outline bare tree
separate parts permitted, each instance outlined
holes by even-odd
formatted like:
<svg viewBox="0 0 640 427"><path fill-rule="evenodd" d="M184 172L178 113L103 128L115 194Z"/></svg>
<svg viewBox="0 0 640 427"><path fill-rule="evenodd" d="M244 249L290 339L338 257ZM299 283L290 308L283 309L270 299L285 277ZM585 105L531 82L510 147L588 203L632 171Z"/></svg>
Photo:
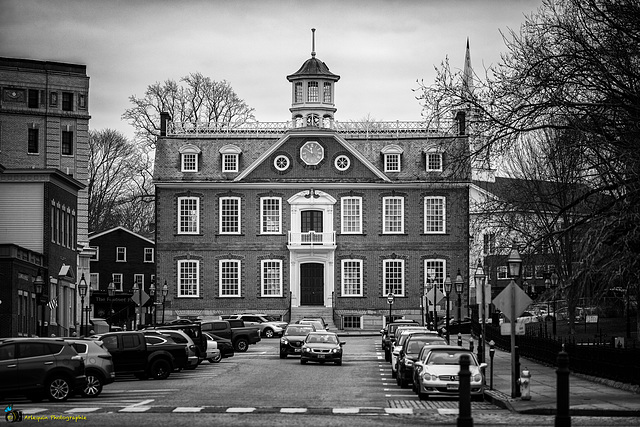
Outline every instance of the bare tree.
<svg viewBox="0 0 640 427"><path fill-rule="evenodd" d="M254 119L253 113L254 109L248 106L244 100L240 99L231 86L227 81L215 81L196 72L183 77L177 82L173 80L167 80L163 83L157 82L147 87L144 97L140 98L133 95L128 99L134 105L123 113L122 118L130 123L134 127L136 136L140 140L153 147L160 132L160 112L169 112L173 121L185 123L209 123L230 124Z"/></svg>

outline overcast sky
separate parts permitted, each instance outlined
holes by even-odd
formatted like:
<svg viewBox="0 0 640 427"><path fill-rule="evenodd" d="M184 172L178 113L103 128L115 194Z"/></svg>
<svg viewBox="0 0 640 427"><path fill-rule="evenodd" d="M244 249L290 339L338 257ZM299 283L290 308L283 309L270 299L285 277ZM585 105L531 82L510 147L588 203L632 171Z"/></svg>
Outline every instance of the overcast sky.
<svg viewBox="0 0 640 427"><path fill-rule="evenodd" d="M130 107L129 95L143 96L147 86L155 82L179 78L195 71L216 80L228 80L239 96L255 109L256 119L262 121L285 121L290 119L291 87L285 76L296 71L311 54L311 28L316 28L316 57L325 62L332 72L342 77L336 86L336 119L341 121L358 120L368 115L377 120L419 120L421 108L413 92L419 79L432 84L435 75L434 68L448 55L453 69L462 68L467 37L470 41L472 64L477 74L497 60L505 49L500 30L518 29L525 16L539 7L541 0L335 0L255 0L0 0L0 56L85 64L90 78L89 106L92 129L116 129L132 139L133 127L120 119L124 110Z"/></svg>

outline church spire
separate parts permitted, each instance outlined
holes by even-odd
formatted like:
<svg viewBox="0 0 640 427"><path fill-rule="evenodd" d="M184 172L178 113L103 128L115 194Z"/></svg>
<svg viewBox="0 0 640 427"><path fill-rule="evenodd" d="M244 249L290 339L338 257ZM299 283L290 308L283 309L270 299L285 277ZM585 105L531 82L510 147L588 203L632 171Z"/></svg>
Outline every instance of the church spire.
<svg viewBox="0 0 640 427"><path fill-rule="evenodd" d="M469 44L469 38L467 38L464 66L462 80L463 78L463 90L467 93L473 92L474 88L473 69L471 63L470 51Z"/></svg>

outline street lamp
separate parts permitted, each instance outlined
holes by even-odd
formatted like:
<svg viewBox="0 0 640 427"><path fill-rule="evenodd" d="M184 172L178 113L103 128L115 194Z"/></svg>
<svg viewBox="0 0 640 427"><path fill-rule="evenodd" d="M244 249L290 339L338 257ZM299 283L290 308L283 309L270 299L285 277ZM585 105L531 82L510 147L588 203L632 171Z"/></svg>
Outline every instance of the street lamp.
<svg viewBox="0 0 640 427"><path fill-rule="evenodd" d="M392 306L394 302L395 297L393 293L391 292L389 292L387 296L387 301L389 305L389 322L387 323L391 323L392 319Z"/></svg>
<svg viewBox="0 0 640 427"><path fill-rule="evenodd" d="M115 286L113 282L110 282L108 286L107 291L109 297L110 303L110 310L109 314L110 316L111 324L113 324L113 317L114 313L113 306L113 297L115 296L116 290Z"/></svg>
<svg viewBox="0 0 640 427"><path fill-rule="evenodd" d="M558 283L559 278L558 274L554 271L551 275L551 283L553 290L553 317L552 332L555 339L556 336L556 291Z"/></svg>
<svg viewBox="0 0 640 427"><path fill-rule="evenodd" d="M78 287L79 294L81 298L81 312L80 335L84 335L84 297L86 296L87 290L88 287L83 273L79 284Z"/></svg>
<svg viewBox="0 0 640 427"><path fill-rule="evenodd" d="M450 342L449 320L450 316L449 312L450 306L450 293L452 289L452 282L449 274L448 273L444 283L444 287L446 299L446 318L445 322L446 336L447 344L451 343Z"/></svg>
<svg viewBox="0 0 640 427"><path fill-rule="evenodd" d="M152 323L155 327L156 319L155 298L156 290L154 281L152 279L152 281L149 288L149 293L152 299L152 306L153 312Z"/></svg>
<svg viewBox="0 0 640 427"><path fill-rule="evenodd" d="M516 280L520 275L522 260L515 241L514 241L507 261L510 277L511 275L512 280L510 284L512 290L511 295L510 314L509 312L510 322L511 354L511 372L512 376L511 387L511 395L513 399L519 396L518 383L518 376L515 344L516 300L516 289L517 285Z"/></svg>
<svg viewBox="0 0 640 427"><path fill-rule="evenodd" d="M545 326L545 335L548 339L548 333L547 320L551 314L550 309L549 296L550 298L549 291L551 288L551 280L548 276L545 280L545 288L547 291L547 318L546 317L544 324L545 322L544 328ZM554 315L555 317L555 312Z"/></svg>
<svg viewBox="0 0 640 427"><path fill-rule="evenodd" d="M479 258L475 274L474 275L474 280L476 288L476 294L478 294L478 290L480 290L481 302L480 308L481 312L481 334L478 345L478 354L479 362L483 363L485 359L484 354L485 329L486 317L486 306L487 308L485 297L485 283L486 275L483 267Z"/></svg>
<svg viewBox="0 0 640 427"><path fill-rule="evenodd" d="M461 297L462 295L464 282L459 268L457 274L454 284L455 282L455 287L458 299L458 306L457 310L458 314L458 318L459 326L462 322L461 313Z"/></svg>
<svg viewBox="0 0 640 427"><path fill-rule="evenodd" d="M437 293L437 289L435 281L435 270L432 268L427 270L427 278L430 285L430 291L432 288L433 292L433 330L437 332L437 326L438 322L437 317L437 309L436 305Z"/></svg>
<svg viewBox="0 0 640 427"><path fill-rule="evenodd" d="M162 314L162 324L164 324L165 318L165 305L166 297L168 294L168 288L166 280L165 281L161 292L163 297L162 304L163 309Z"/></svg>
<svg viewBox="0 0 640 427"><path fill-rule="evenodd" d="M44 281L42 277L40 269L39 269L36 277L34 280L34 284L36 296L36 308L41 302L41 298L43 293ZM37 313L36 309L36 333L41 336L42 336L44 329L44 304L42 304L42 316L41 320L42 324L42 328L38 328Z"/></svg>

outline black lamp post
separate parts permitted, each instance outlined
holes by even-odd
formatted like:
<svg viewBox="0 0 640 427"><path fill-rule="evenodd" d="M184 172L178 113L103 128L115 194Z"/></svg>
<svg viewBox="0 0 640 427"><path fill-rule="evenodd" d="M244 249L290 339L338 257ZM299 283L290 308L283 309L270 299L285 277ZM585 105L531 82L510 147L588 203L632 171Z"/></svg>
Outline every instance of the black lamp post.
<svg viewBox="0 0 640 427"><path fill-rule="evenodd" d="M458 301L458 305L457 309L458 319L459 324L463 323L462 322L461 313L461 299L463 290L463 286L464 284L462 276L460 270L458 269L457 275L455 281L455 287L457 295Z"/></svg>
<svg viewBox="0 0 640 427"><path fill-rule="evenodd" d="M515 311L516 301L515 290L517 286L516 280L520 276L520 272L522 264L522 259L514 240L512 248L507 261L509 272L512 279L512 287L510 309L509 318L510 316L511 356L512 369L511 394L512 398L515 398L519 396L519 391L518 380L519 376L518 372L515 339L515 326L516 318Z"/></svg>
<svg viewBox="0 0 640 427"><path fill-rule="evenodd" d="M451 343L450 342L449 320L450 316L449 309L450 311L450 295L452 288L452 282L449 274L448 273L444 283L444 287L446 299L446 318L445 322L446 336L447 344Z"/></svg>
<svg viewBox="0 0 640 427"><path fill-rule="evenodd" d="M394 302L395 297L393 293L391 292L389 292L387 296L387 301L389 305L389 322L387 323L391 323L392 321L392 306Z"/></svg>
<svg viewBox="0 0 640 427"><path fill-rule="evenodd" d="M152 307L153 313L152 320L152 324L155 325L156 321L156 315L155 317L156 312L155 305L155 296L156 292L155 283L156 282L152 281L149 288L149 293L152 299Z"/></svg>
<svg viewBox="0 0 640 427"><path fill-rule="evenodd" d="M486 311L485 288L485 283L486 275L480 260L478 260L478 264L474 276L474 280L476 288L476 294L477 296L480 289L481 301L480 307L481 313L480 319L481 323L481 334L478 345L478 358L480 363L483 363L485 359L484 349L485 335Z"/></svg>
<svg viewBox="0 0 640 427"><path fill-rule="evenodd" d="M79 284L78 287L79 294L81 298L81 310L80 335L85 335L84 332L84 297L86 296L87 290L88 287L83 273Z"/></svg>
<svg viewBox="0 0 640 427"><path fill-rule="evenodd" d="M164 324L165 318L165 305L166 297L168 294L168 288L166 280L165 281L161 292L163 297L162 304L163 309L162 314L162 324Z"/></svg>
<svg viewBox="0 0 640 427"><path fill-rule="evenodd" d="M42 293L43 294L44 281L41 274L39 269L37 275L34 280L34 284L36 296L36 334L42 336L44 332L44 305L45 304L41 304ZM42 316L41 320L42 326L40 329L37 317L37 305L42 305Z"/></svg>
<svg viewBox="0 0 640 427"><path fill-rule="evenodd" d="M110 309L109 313L111 322L109 323L113 324L113 317L114 313L113 306L113 298L115 295L116 291L115 286L113 282L110 282L107 288L107 292L109 297L110 303Z"/></svg>
<svg viewBox="0 0 640 427"><path fill-rule="evenodd" d="M551 275L551 284L553 291L553 315L552 332L555 339L556 333L556 298L555 296L559 278L558 274L554 271Z"/></svg>
<svg viewBox="0 0 640 427"><path fill-rule="evenodd" d="M432 318L433 324L433 330L437 332L437 323L438 325L437 312L436 300L437 288L435 282L435 273L434 269L428 269L427 274L428 288L430 292L433 288L433 320Z"/></svg>

